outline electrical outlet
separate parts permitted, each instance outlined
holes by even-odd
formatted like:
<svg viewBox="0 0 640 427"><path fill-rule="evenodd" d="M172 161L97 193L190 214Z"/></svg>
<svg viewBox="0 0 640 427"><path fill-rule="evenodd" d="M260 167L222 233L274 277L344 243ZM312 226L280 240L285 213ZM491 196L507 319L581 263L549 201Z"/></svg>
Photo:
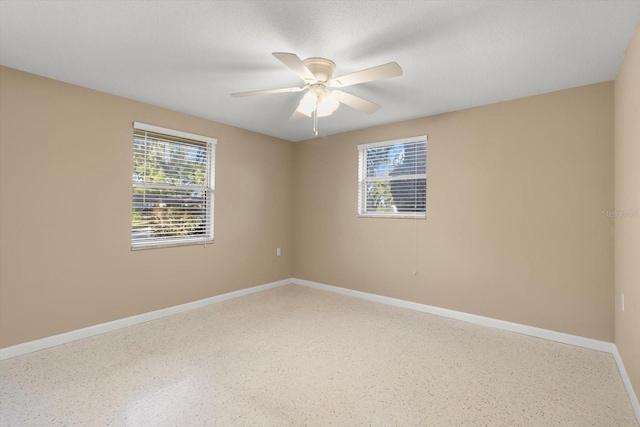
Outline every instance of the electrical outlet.
<svg viewBox="0 0 640 427"><path fill-rule="evenodd" d="M622 312L625 312L625 297L624 293L621 293L621 308Z"/></svg>
<svg viewBox="0 0 640 427"><path fill-rule="evenodd" d="M281 256L281 248L277 248L276 250L276 254L277 256Z"/></svg>

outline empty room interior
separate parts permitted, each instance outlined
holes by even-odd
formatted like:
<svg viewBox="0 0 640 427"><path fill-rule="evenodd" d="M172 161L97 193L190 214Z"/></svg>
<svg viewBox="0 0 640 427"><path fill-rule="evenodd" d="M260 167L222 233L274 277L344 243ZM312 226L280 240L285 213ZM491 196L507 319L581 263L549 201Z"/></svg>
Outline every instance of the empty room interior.
<svg viewBox="0 0 640 427"><path fill-rule="evenodd" d="M640 410L640 1L272 1L54 2L0 1L0 426L160 426L169 425L270 426L639 426Z"/></svg>

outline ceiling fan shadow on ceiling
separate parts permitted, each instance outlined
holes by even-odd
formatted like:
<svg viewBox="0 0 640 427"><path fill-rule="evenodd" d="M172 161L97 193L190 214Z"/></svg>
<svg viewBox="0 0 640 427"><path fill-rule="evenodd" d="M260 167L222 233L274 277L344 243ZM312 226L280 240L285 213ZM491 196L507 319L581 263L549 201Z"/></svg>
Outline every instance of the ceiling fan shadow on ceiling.
<svg viewBox="0 0 640 427"><path fill-rule="evenodd" d="M289 120L297 120L312 117L314 121L313 129L316 136L318 135L317 121L319 117L324 117L332 114L342 104L370 115L379 109L380 105L351 94L338 90L331 90L327 88L340 88L395 77L402 75L402 68L395 62L391 62L338 77L332 77L336 66L334 62L325 58L314 57L302 60L294 53L275 52L273 55L303 80L305 86L231 93L231 97L241 97L266 94L307 92L301 99L297 108L291 116Z"/></svg>

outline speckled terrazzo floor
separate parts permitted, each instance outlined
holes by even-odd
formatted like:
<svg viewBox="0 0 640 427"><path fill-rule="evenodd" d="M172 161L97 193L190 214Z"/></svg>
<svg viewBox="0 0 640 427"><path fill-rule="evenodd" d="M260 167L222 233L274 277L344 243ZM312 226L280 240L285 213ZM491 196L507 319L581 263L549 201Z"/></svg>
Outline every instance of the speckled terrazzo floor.
<svg viewBox="0 0 640 427"><path fill-rule="evenodd" d="M184 425L255 426L620 426L639 426L611 355L289 284L275 289L0 362L0 418L2 426L109 426L180 426Z"/></svg>

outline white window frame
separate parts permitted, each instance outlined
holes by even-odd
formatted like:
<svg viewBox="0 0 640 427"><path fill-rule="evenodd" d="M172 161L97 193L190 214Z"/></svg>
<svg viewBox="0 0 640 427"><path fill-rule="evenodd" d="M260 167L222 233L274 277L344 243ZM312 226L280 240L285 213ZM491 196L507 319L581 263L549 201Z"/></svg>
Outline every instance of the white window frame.
<svg viewBox="0 0 640 427"><path fill-rule="evenodd" d="M207 233L203 236L194 237L189 236L161 239L154 241L145 240L137 241L133 238L133 223L132 221L131 246L132 251L133 250L180 246L209 244L214 241L214 211L215 189L215 148L217 143L217 139L210 137L175 130L147 124L134 121L133 126L134 130L142 131L190 140L204 144L208 153L207 160L207 172L206 187L195 187L204 189L207 195L206 202ZM142 187L146 188L165 187L180 189L191 189L186 186L182 186L167 184L151 184L143 182L135 182L132 177L132 210L133 208L133 189Z"/></svg>
<svg viewBox="0 0 640 427"><path fill-rule="evenodd" d="M395 177L367 177L367 149L372 148L390 146L401 144L421 142L427 143L428 139L427 135L423 135L413 137L362 144L357 146L358 152L358 198L357 213L358 217L383 218L411 218L426 219L426 185L425 188L425 212L366 212L366 199L367 195L366 188L367 184L371 182L390 182L396 180L419 179L425 179L426 184L426 169L424 174L408 175L403 175Z"/></svg>

